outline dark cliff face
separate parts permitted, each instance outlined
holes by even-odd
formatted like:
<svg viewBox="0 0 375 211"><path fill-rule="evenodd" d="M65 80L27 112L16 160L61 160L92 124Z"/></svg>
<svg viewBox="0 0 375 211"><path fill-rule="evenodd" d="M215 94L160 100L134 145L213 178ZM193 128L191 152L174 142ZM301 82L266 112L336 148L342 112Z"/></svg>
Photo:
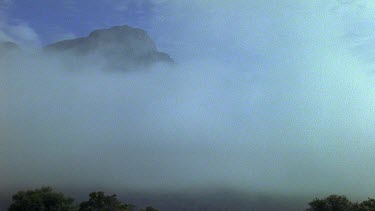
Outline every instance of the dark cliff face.
<svg viewBox="0 0 375 211"><path fill-rule="evenodd" d="M0 54L4 54L12 52L20 51L21 50L17 44L12 42L0 42Z"/></svg>
<svg viewBox="0 0 375 211"><path fill-rule="evenodd" d="M11 42L0 42L0 60L1 62L8 61L12 58L16 58L18 56L22 53L22 49L15 43Z"/></svg>
<svg viewBox="0 0 375 211"><path fill-rule="evenodd" d="M0 49L3 50L19 50L19 46L15 43L7 41L8 42L0 42Z"/></svg>
<svg viewBox="0 0 375 211"><path fill-rule="evenodd" d="M44 51L50 53L66 53L67 55L71 55L81 57L85 59L96 61L100 60L110 67L114 68L127 69L151 65L158 62L173 63L173 61L168 54L158 51L154 43L144 30L127 26L117 26L107 29L102 29L91 32L89 36L75 39L62 41L49 45L44 48Z"/></svg>

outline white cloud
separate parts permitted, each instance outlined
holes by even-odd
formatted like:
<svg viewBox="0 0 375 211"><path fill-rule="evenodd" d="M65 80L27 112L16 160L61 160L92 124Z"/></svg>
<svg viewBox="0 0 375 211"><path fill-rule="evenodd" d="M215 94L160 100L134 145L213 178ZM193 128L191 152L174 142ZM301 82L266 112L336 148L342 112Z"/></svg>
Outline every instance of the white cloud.
<svg viewBox="0 0 375 211"><path fill-rule="evenodd" d="M26 42L30 42L35 43L33 42L38 42L38 36L32 28L31 28L26 24L18 24L20 25L10 26L8 27L9 31L9 34L14 37L18 40L24 41Z"/></svg>
<svg viewBox="0 0 375 211"><path fill-rule="evenodd" d="M56 74L62 67L48 60L33 65L36 71L42 71L40 75L30 71L30 62L20 62L28 75L18 76L19 60L7 65L0 84L9 96L2 111L13 121L3 121L3 125L13 128L0 134L11 149L14 144L21 145L33 155L41 157L39 161L26 165L26 169L34 167L24 180L30 179L30 174L46 183L36 169L59 173L63 169L71 170L70 162L86 167L73 170L71 181L82 178L82 172L90 172L91 178L84 177L83 182L94 180L95 173L103 184L107 181L96 170L100 166L107 169L117 181L143 182L147 185L168 183L176 186L183 181L222 181L239 186L252 185L273 191L278 190L293 191L297 193L330 191L368 196L372 194L375 186L373 176L374 144L375 92L374 79L366 74L364 65L349 53L346 45L356 39L345 40L342 36L351 29L358 33L356 37L364 48L369 49L365 44L364 34L369 35L368 42L374 38L369 26L374 16L368 8L344 1L336 5L336 11L322 1L303 1L293 4L287 4L280 1L190 1L169 1L152 25L160 41L174 43L172 57L178 56L185 64L178 70L161 73L117 75L97 75L65 77ZM25 24L7 26L4 32L0 24L0 30L6 38L30 40L38 38L32 29ZM13 161L8 174L23 177L16 164L24 162L16 153L8 152L2 162ZM85 160L96 160L96 152L105 149L111 155L95 164L93 168L87 167ZM163 171L157 172L162 180L146 178L148 170L155 174L151 161ZM131 1L105 0L118 3L124 10ZM49 169L45 167L43 158L53 158ZM117 167L125 162L133 170L127 171ZM195 59L200 58L202 62L186 62L188 54ZM222 54L233 63L227 65L217 54ZM156 160L149 156L149 162L144 155L155 155ZM242 62L232 62L238 57L243 58ZM19 119L29 120L19 125ZM366 188L361 188L360 183L366 183ZM194 177L184 177L194 172ZM166 1L147 1L157 3Z"/></svg>
<svg viewBox="0 0 375 211"><path fill-rule="evenodd" d="M345 44L351 51L354 56L371 65L374 64L374 57L375 27L375 22L373 21L375 17L375 4L373 1L363 0L353 0L351 1L339 1L341 4L337 6L334 10L335 13L340 16L345 40Z"/></svg>
<svg viewBox="0 0 375 211"><path fill-rule="evenodd" d="M12 39L4 33L5 32L0 31L0 42L5 42L9 41L14 42L14 40Z"/></svg>
<svg viewBox="0 0 375 211"><path fill-rule="evenodd" d="M35 31L25 22L12 18L8 13L8 9L14 4L14 0L0 0L0 42L7 41L15 42L27 48L32 48L40 46L40 41L39 37ZM10 24L10 20L12 20Z"/></svg>
<svg viewBox="0 0 375 211"><path fill-rule="evenodd" d="M40 43L39 37L37 34L27 23L19 22L15 24L10 24L4 21L0 22L0 41L10 41L15 42L23 46L28 48L31 47L31 48L40 46L41 41Z"/></svg>

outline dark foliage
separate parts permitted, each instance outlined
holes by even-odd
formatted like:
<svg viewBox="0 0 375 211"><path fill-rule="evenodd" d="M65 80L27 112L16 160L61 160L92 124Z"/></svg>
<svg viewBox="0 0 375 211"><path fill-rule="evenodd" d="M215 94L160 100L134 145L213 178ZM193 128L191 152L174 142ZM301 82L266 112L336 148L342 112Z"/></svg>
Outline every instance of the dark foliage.
<svg viewBox="0 0 375 211"><path fill-rule="evenodd" d="M158 210L152 207L149 206L143 209L138 210L140 211L158 211Z"/></svg>
<svg viewBox="0 0 375 211"><path fill-rule="evenodd" d="M73 199L66 197L61 193L54 192L51 187L41 187L43 188L32 190L24 191L20 191L12 197L12 203L8 210L11 211L71 211L75 210L73 203Z"/></svg>
<svg viewBox="0 0 375 211"><path fill-rule="evenodd" d="M122 203L117 199L115 194L106 196L103 192L93 192L89 194L89 200L87 201L82 202L79 207L79 211L128 211L132 211L134 206L129 204L124 204Z"/></svg>
<svg viewBox="0 0 375 211"><path fill-rule="evenodd" d="M305 211L375 211L375 199L369 198L367 200L360 203L357 202L355 203L350 202L345 196L331 195L323 199L319 199L317 198L310 202L309 205L310 207Z"/></svg>
<svg viewBox="0 0 375 211"><path fill-rule="evenodd" d="M80 203L79 207L73 205L73 199L66 197L61 193L54 192L51 187L41 187L43 188L32 190L20 191L12 197L13 201L7 211L78 211L133 211L135 206L129 204L125 204L119 201L115 194L111 195L105 195L103 191L89 193L89 200ZM158 210L150 206L143 209L139 209L139 211L158 211Z"/></svg>

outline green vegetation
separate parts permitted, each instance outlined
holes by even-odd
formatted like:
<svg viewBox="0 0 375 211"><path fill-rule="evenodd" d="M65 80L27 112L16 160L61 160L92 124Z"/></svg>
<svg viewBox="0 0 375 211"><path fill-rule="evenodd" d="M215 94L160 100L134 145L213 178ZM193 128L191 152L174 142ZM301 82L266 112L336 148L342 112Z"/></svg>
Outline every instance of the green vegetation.
<svg viewBox="0 0 375 211"><path fill-rule="evenodd" d="M12 203L8 209L8 211L135 211L135 206L130 204L123 203L117 199L116 194L108 195L101 191L89 193L89 199L78 204L74 203L73 198L67 197L62 193L56 192L50 187L41 187L43 188L33 190L21 191L17 192L12 198ZM316 198L308 203L309 208L305 211L375 211L375 199L371 198L361 202L352 202L345 196L335 195L331 195L322 199ZM151 206L138 209L138 211L159 211Z"/></svg>
<svg viewBox="0 0 375 211"><path fill-rule="evenodd" d="M21 191L15 194L12 198L12 203L8 209L8 211L133 211L135 206L130 204L125 204L119 201L115 194L111 195L105 195L104 192L93 192L89 194L89 200L81 202L78 207L75 203L73 199L65 196L61 193L54 192L52 188L48 187L42 187L42 188L33 190ZM143 209L139 209L139 211L159 211L152 207L147 207Z"/></svg>
<svg viewBox="0 0 375 211"><path fill-rule="evenodd" d="M143 209L138 210L141 211L158 211L158 210L152 207L147 207Z"/></svg>
<svg viewBox="0 0 375 211"><path fill-rule="evenodd" d="M73 203L74 199L66 197L61 193L54 192L51 187L43 187L40 189L30 190L24 191L20 191L12 197L12 203L8 210L11 211L71 211L75 210Z"/></svg>
<svg viewBox="0 0 375 211"><path fill-rule="evenodd" d="M312 201L309 204L309 208L305 211L375 211L375 199L371 198L360 203L358 202L353 203L346 198L346 196L331 195L323 199L319 199L317 198Z"/></svg>
<svg viewBox="0 0 375 211"><path fill-rule="evenodd" d="M82 202L79 207L78 211L92 211L96 210L105 211L132 211L134 207L133 205L128 204L124 204L117 200L116 195L114 194L110 196L106 196L103 192L93 192L89 194L89 200L87 201Z"/></svg>

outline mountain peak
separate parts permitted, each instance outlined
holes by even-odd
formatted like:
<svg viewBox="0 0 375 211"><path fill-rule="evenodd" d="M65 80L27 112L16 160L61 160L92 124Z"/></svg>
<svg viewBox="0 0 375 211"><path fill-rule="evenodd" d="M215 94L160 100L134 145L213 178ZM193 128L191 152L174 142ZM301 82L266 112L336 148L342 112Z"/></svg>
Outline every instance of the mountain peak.
<svg viewBox="0 0 375 211"><path fill-rule="evenodd" d="M116 26L106 29L101 29L91 32L88 36L74 39L61 41L47 46L44 49L45 51L71 54L76 56L80 56L86 59L102 60L110 67L126 69L148 66L158 62L173 63L173 61L168 54L158 51L156 45L147 33L147 32L141 29L125 25L121 26Z"/></svg>

